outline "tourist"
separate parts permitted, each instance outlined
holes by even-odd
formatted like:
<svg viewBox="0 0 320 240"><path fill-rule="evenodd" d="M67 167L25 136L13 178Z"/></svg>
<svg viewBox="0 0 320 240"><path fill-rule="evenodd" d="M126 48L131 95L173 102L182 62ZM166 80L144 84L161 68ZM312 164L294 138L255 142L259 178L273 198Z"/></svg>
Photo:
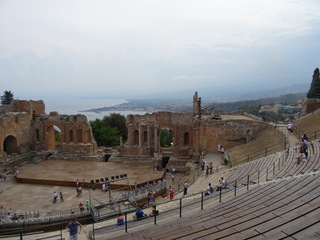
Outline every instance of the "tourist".
<svg viewBox="0 0 320 240"><path fill-rule="evenodd" d="M219 150L221 154L224 154L225 150L223 146L221 145L220 144L220 149Z"/></svg>
<svg viewBox="0 0 320 240"><path fill-rule="evenodd" d="M205 177L207 178L209 174L209 166L208 165L206 166Z"/></svg>
<svg viewBox="0 0 320 240"><path fill-rule="evenodd" d="M17 181L17 178L19 174L19 170L17 169L15 169L14 172L14 176Z"/></svg>
<svg viewBox="0 0 320 240"><path fill-rule="evenodd" d="M187 195L188 185L187 181L185 181L184 186L184 191L183 196L186 196Z"/></svg>
<svg viewBox="0 0 320 240"><path fill-rule="evenodd" d="M71 222L67 225L66 229L70 234L70 240L78 240L78 234L80 234L82 229L82 225L75 219L77 218L73 218ZM78 228L79 226L79 230L78 232Z"/></svg>
<svg viewBox="0 0 320 240"><path fill-rule="evenodd" d="M80 187L80 183L78 178L76 181L76 187Z"/></svg>
<svg viewBox="0 0 320 240"><path fill-rule="evenodd" d="M205 165L205 161L202 161L201 168L202 171L204 171Z"/></svg>
<svg viewBox="0 0 320 240"><path fill-rule="evenodd" d="M227 187L227 183L225 179L224 179L222 176L220 180L219 178L219 184L217 185L217 189L215 190L220 191L222 189Z"/></svg>
<svg viewBox="0 0 320 240"><path fill-rule="evenodd" d="M90 205L89 200L86 200L85 206L87 211L91 210L90 209Z"/></svg>
<svg viewBox="0 0 320 240"><path fill-rule="evenodd" d="M122 213L119 213L117 217L117 226L125 225L124 224L124 215L123 217Z"/></svg>
<svg viewBox="0 0 320 240"><path fill-rule="evenodd" d="M133 219L136 221L138 221L146 217L145 213L141 210L137 210L139 211L136 211L135 215L133 215Z"/></svg>
<svg viewBox="0 0 320 240"><path fill-rule="evenodd" d="M2 174L2 179L5 183L6 182L7 174L5 170Z"/></svg>
<svg viewBox="0 0 320 240"><path fill-rule="evenodd" d="M296 158L297 161L295 162L299 165L301 161L305 158L304 151L303 153L302 149Z"/></svg>
<svg viewBox="0 0 320 240"><path fill-rule="evenodd" d="M169 189L169 196L170 200L173 200L174 198L174 190L172 186L170 186Z"/></svg>
<svg viewBox="0 0 320 240"><path fill-rule="evenodd" d="M83 202L82 204L80 201L78 205L80 212L83 212L85 210Z"/></svg>
<svg viewBox="0 0 320 240"><path fill-rule="evenodd" d="M214 192L214 188L212 187L211 183L209 183L207 188L206 189L205 195L210 195Z"/></svg>
<svg viewBox="0 0 320 240"><path fill-rule="evenodd" d="M175 178L175 174L173 172L172 174L172 183L174 183Z"/></svg>
<svg viewBox="0 0 320 240"><path fill-rule="evenodd" d="M57 192L54 192L53 195L53 204L57 202L57 198L58 196Z"/></svg>
<svg viewBox="0 0 320 240"><path fill-rule="evenodd" d="M149 214L150 217L156 215L160 214L159 213L159 210L155 207L157 206L153 206L152 209L152 210Z"/></svg>
<svg viewBox="0 0 320 240"><path fill-rule="evenodd" d="M149 192L147 196L148 202L148 206L153 206L155 203L155 199L153 193Z"/></svg>
<svg viewBox="0 0 320 240"><path fill-rule="evenodd" d="M293 132L293 125L290 121L287 126L288 132L291 133Z"/></svg>
<svg viewBox="0 0 320 240"><path fill-rule="evenodd" d="M64 198L62 192L60 192L60 201L63 202L64 202Z"/></svg>
<svg viewBox="0 0 320 240"><path fill-rule="evenodd" d="M213 165L211 161L209 164L209 174L211 175L213 172Z"/></svg>
<svg viewBox="0 0 320 240"><path fill-rule="evenodd" d="M82 189L80 185L76 190L77 192L77 197L83 196L82 195Z"/></svg>
<svg viewBox="0 0 320 240"><path fill-rule="evenodd" d="M6 220L11 221L13 216L12 215L9 211L6 216Z"/></svg>
<svg viewBox="0 0 320 240"><path fill-rule="evenodd" d="M307 141L308 141L308 137L307 132L305 132L302 137L302 139L306 140Z"/></svg>
<svg viewBox="0 0 320 240"><path fill-rule="evenodd" d="M221 165L228 165L228 160L225 158L221 163Z"/></svg>

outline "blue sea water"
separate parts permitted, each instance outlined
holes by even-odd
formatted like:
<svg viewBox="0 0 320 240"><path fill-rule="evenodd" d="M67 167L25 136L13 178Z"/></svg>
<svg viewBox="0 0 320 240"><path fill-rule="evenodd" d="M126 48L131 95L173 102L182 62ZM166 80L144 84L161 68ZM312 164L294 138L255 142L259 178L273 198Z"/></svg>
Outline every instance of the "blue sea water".
<svg viewBox="0 0 320 240"><path fill-rule="evenodd" d="M132 114L144 114L147 112L133 111L104 111L99 113L93 112L88 112L85 110L100 108L105 107L109 107L128 102L127 100L123 99L96 99L74 98L54 98L56 99L50 98L52 99L43 99L45 106L45 112L48 114L53 111L57 111L60 114L65 114L70 115L81 114L86 115L89 121L92 121L96 119L101 119L105 116L109 115L112 113L119 113L125 116Z"/></svg>

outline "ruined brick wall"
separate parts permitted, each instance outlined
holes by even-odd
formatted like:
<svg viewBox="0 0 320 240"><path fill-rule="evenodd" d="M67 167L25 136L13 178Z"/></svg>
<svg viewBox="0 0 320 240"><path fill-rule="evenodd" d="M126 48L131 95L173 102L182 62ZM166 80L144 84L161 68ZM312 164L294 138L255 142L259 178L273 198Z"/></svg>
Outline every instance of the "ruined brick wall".
<svg viewBox="0 0 320 240"><path fill-rule="evenodd" d="M170 129L173 133L173 141L172 156L179 158L192 158L197 159L201 151L212 152L218 152L217 146L222 145L226 148L230 148L247 142L266 124L258 119L249 117L232 120L216 121L209 118L205 119L201 119L194 118L194 113L183 113L160 112L156 113L141 115L127 115L128 139L124 147L120 149L121 154L128 155L148 155L151 157L161 153L162 149L160 146L160 130L164 128Z"/></svg>
<svg viewBox="0 0 320 240"><path fill-rule="evenodd" d="M303 116L307 114L311 113L319 109L320 109L320 99L307 99L302 105L301 115Z"/></svg>
<svg viewBox="0 0 320 240"><path fill-rule="evenodd" d="M81 152L86 153L92 153L97 151L97 145L93 137L91 127L85 115L77 114L79 115L60 115L56 112L51 112L50 115L40 115L36 117L33 125L35 136L34 140L40 144L40 148L46 150L51 150L55 148L54 135L53 137L54 126L58 128L61 132L60 139L60 145L62 152L73 152L77 153Z"/></svg>
<svg viewBox="0 0 320 240"><path fill-rule="evenodd" d="M9 112L4 116L0 117L0 150L3 151L5 150L5 140L12 138L15 142L14 146L12 145L15 149L12 149L12 151L21 154L25 153L30 151L30 147L32 142L32 131L30 127L30 122L32 118L28 113L23 113ZM11 146L6 146L9 147Z"/></svg>
<svg viewBox="0 0 320 240"><path fill-rule="evenodd" d="M2 162L7 155L12 153L23 154L32 151L53 150L57 147L54 138L54 126L58 127L61 131L60 147L62 152L77 153L93 153L97 152L97 145L93 137L90 124L87 120L86 116L82 115L60 115L56 112L53 112L49 115L45 114L45 106L42 100L36 101L15 100L10 107L1 108L0 121L0 150Z"/></svg>
<svg viewBox="0 0 320 240"><path fill-rule="evenodd" d="M225 149L226 149L246 143L252 139L256 134L267 124L261 121L241 120L227 120L225 121L214 121L207 123L201 123L200 126L199 135L200 141L199 145L200 145L199 149L208 152L218 152L218 145L223 145Z"/></svg>
<svg viewBox="0 0 320 240"><path fill-rule="evenodd" d="M45 105L43 101L41 100L36 101L30 100L29 101L25 100L14 100L12 106L13 104L13 111L16 112L26 112L30 114L45 114Z"/></svg>

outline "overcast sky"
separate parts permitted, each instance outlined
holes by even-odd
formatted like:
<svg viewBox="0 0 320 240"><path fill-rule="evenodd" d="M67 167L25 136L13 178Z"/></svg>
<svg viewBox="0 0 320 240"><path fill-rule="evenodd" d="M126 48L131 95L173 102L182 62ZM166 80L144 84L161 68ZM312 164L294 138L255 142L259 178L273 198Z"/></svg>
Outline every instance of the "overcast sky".
<svg viewBox="0 0 320 240"><path fill-rule="evenodd" d="M212 95L218 89L268 89L295 84L311 84L313 70L320 65L320 0L314 0L163 0L87 0L0 0L0 95L5 90L11 90L16 98L25 99L38 99L52 96L65 97L103 97L117 98L161 96L178 96L183 93L192 96L194 92L203 89L212 89Z"/></svg>

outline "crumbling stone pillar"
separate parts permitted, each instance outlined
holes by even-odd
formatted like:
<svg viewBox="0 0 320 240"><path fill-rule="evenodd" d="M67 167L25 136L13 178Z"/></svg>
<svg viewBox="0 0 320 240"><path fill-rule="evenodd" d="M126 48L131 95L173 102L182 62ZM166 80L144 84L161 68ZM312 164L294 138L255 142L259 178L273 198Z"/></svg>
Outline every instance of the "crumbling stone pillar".
<svg viewBox="0 0 320 240"><path fill-rule="evenodd" d="M158 153L158 125L155 125L154 130L154 152L157 153Z"/></svg>
<svg viewBox="0 0 320 240"><path fill-rule="evenodd" d="M132 124L128 124L128 135L127 142L129 146L130 148L132 144L132 139L131 141L132 135Z"/></svg>
<svg viewBox="0 0 320 240"><path fill-rule="evenodd" d="M141 122L139 125L138 134L139 132L138 138L139 144L139 148L141 148L142 144L141 135L142 131L141 130Z"/></svg>
<svg viewBox="0 0 320 240"><path fill-rule="evenodd" d="M147 147L149 150L150 146L150 125L148 122L147 127Z"/></svg>

